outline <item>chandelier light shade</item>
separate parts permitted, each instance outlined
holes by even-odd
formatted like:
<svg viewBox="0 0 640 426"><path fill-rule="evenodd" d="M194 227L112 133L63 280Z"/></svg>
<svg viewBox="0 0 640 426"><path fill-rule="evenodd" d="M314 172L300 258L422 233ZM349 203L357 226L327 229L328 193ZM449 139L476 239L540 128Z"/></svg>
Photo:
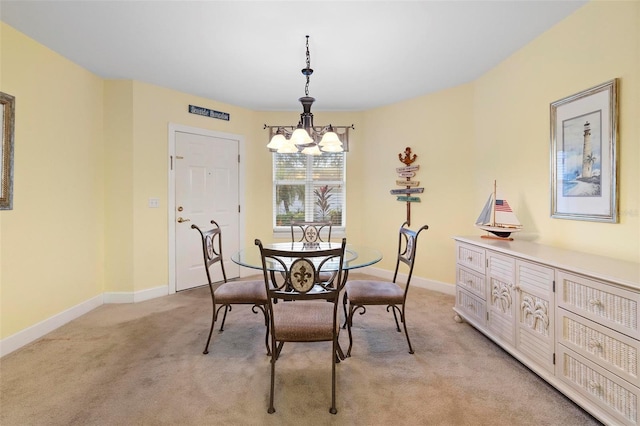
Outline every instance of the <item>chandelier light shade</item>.
<svg viewBox="0 0 640 426"><path fill-rule="evenodd" d="M322 138L318 145L321 147L336 145L342 146L343 145L338 136L334 131L333 126L329 125L329 127L322 137Z"/></svg>
<svg viewBox="0 0 640 426"><path fill-rule="evenodd" d="M270 150L277 150L281 148L282 146L288 142L281 130L277 130L276 134L273 136L271 140L267 146Z"/></svg>
<svg viewBox="0 0 640 426"><path fill-rule="evenodd" d="M306 67L302 69L302 74L306 77L305 96L299 98L304 111L300 114L300 120L296 126L274 126L264 125L264 129L269 129L271 139L267 146L269 150L281 153L302 153L308 155L321 155L324 151L333 153L346 151L348 146L348 129L355 129L353 125L349 126L332 126L331 124L323 126L314 126L311 108L315 98L309 96L309 87L310 77L313 71L310 66L309 37L307 34L306 39ZM337 134L337 130L342 131Z"/></svg>
<svg viewBox="0 0 640 426"><path fill-rule="evenodd" d="M290 139L294 144L299 146L301 145L305 146L314 142L314 141L309 135L307 131L303 128L299 126L292 134Z"/></svg>
<svg viewBox="0 0 640 426"><path fill-rule="evenodd" d="M278 148L277 151L279 153L291 154L292 153L297 153L299 152L297 147L292 143L290 141L286 141L283 145Z"/></svg>
<svg viewBox="0 0 640 426"><path fill-rule="evenodd" d="M305 147L302 151L303 154L310 155L320 155L323 153L322 152L318 146L314 144L307 147ZM342 151L341 149L340 152Z"/></svg>

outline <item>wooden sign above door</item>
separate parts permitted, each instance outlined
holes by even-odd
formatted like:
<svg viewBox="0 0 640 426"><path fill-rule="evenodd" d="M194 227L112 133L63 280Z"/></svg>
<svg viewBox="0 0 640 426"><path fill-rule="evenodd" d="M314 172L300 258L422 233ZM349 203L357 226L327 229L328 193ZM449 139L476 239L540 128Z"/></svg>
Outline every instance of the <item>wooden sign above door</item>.
<svg viewBox="0 0 640 426"><path fill-rule="evenodd" d="M230 121L230 115L229 113L217 111L206 108L193 105L189 105L188 112L193 114L200 115L227 121Z"/></svg>

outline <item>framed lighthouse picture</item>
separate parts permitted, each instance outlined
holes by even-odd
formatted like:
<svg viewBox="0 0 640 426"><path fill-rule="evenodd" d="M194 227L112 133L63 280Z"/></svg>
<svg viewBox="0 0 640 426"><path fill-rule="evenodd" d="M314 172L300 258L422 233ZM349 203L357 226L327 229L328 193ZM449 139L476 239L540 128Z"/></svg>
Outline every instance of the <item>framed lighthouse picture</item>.
<svg viewBox="0 0 640 426"><path fill-rule="evenodd" d="M594 87L551 103L550 107L551 121L551 217L555 218L618 223L617 165L617 121L618 117L617 96L617 78Z"/></svg>

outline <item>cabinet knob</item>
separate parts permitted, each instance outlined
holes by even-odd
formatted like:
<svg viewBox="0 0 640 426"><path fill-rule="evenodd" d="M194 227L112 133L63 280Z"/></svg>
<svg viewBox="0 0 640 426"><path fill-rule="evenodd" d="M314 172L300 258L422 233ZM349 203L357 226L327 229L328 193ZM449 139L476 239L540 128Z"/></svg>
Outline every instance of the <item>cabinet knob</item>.
<svg viewBox="0 0 640 426"><path fill-rule="evenodd" d="M589 304L593 306L602 306L603 304L600 300L593 298L589 300Z"/></svg>
<svg viewBox="0 0 640 426"><path fill-rule="evenodd" d="M601 387L600 384L592 380L591 379L588 383L589 388L590 388L593 390L600 390Z"/></svg>
<svg viewBox="0 0 640 426"><path fill-rule="evenodd" d="M470 263L471 262L473 261L473 257L472 256L468 256L467 259Z"/></svg>
<svg viewBox="0 0 640 426"><path fill-rule="evenodd" d="M602 349L603 346L601 342L593 338L591 338L589 342L589 347L592 348Z"/></svg>

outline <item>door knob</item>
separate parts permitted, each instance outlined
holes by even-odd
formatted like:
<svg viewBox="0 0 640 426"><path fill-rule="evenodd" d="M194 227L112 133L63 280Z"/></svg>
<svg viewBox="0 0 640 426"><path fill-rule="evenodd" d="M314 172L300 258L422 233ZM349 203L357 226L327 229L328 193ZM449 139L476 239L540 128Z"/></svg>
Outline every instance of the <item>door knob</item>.
<svg viewBox="0 0 640 426"><path fill-rule="evenodd" d="M182 217L178 217L177 220L178 223L181 223L190 221L190 219L183 219Z"/></svg>

